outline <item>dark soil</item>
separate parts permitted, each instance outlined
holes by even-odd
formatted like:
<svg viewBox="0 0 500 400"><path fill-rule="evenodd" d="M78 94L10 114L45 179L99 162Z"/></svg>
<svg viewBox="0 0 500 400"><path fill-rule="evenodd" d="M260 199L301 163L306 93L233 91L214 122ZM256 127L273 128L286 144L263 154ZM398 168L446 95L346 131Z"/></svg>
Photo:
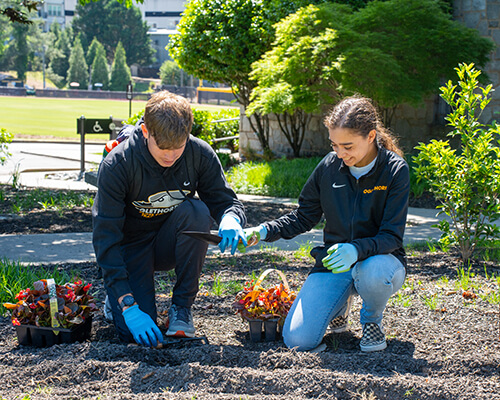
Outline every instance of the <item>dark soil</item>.
<svg viewBox="0 0 500 400"><path fill-rule="evenodd" d="M16 203L16 196L22 196L22 194L6 185L0 185L0 189L3 193L3 199L0 203L0 217L2 217L0 225L0 234L27 234L50 233L92 232L92 219L90 207L76 206L68 210L44 210L39 204L34 204L32 209L28 210L24 210L20 213L13 214L13 210ZM297 207L292 204L283 204L252 202L245 202L244 204L248 221L246 226L254 226L267 220L277 218L284 214L289 212Z"/></svg>
<svg viewBox="0 0 500 400"><path fill-rule="evenodd" d="M340 334L327 333L324 340L328 348L322 353L304 353L285 348L282 341L254 343L249 339L248 326L232 309L235 293L234 284L242 284L266 268L277 268L285 273L293 290L298 291L306 278L312 259L292 252L266 250L232 256L221 253L207 257L193 314L198 334L207 336L209 344L153 349L119 343L112 324L105 320L102 313L104 289L95 263L65 264L56 267L91 283L99 308L94 317L90 341L39 348L19 345L9 318L0 316L0 399L148 399L292 399L447 399L500 399L500 323L498 278L500 270L496 263L474 262L466 278L459 279L457 272L462 265L456 255L439 253L413 253L409 255L408 275L404 286L389 302L384 318L388 347L385 351L365 354L359 351L361 328L359 321L360 299L356 297L351 312L348 332ZM158 273L157 280L158 325L163 329L174 282L171 273ZM275 210L273 205L246 205L251 219L254 211L259 221L279 216L284 210ZM50 232L54 223L51 214L48 222L39 224L40 228ZM271 275L264 284L271 285L279 282ZM38 220L42 221L47 212L38 211ZM33 269L48 267L32 265Z"/></svg>

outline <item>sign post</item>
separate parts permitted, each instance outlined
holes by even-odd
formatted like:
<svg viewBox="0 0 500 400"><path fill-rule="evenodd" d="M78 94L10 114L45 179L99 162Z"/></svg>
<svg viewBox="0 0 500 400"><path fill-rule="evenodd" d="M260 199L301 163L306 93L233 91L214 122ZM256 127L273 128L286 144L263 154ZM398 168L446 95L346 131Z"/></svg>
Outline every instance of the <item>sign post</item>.
<svg viewBox="0 0 500 400"><path fill-rule="evenodd" d="M80 136L81 154L81 163L79 180L83 179L85 172L85 134L109 134L111 135L116 126L113 121L111 115L108 119L86 118L82 115L81 117L77 119L77 132Z"/></svg>
<svg viewBox="0 0 500 400"><path fill-rule="evenodd" d="M131 107L133 96L133 86L131 81L129 81L128 85L127 83L126 93L126 97L129 101L129 119L131 116Z"/></svg>

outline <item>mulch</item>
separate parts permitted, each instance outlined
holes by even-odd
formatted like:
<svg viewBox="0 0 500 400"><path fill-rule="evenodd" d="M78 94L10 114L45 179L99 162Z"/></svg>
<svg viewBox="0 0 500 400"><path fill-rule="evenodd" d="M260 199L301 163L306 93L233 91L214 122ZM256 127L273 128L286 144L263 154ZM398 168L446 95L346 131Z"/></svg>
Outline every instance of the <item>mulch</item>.
<svg viewBox="0 0 500 400"><path fill-rule="evenodd" d="M152 349L119 342L113 325L103 317L104 286L95 262L55 265L31 265L29 269L54 268L93 283L92 292L100 309L94 315L90 340L41 348L19 345L8 315L0 318L0 398L13 399L18 398L62 400L71 399L123 399L146 400L165 399L244 400L363 399L414 399L443 400L500 399L500 268L496 262L475 261L466 267L455 253L412 251L408 256L407 278L404 287L390 299L384 317L388 348L381 352L363 353L358 349L362 331L359 321L361 299L356 297L352 305L347 332L339 334L328 332L323 340L327 347L322 353L299 352L285 347L283 341L257 342L250 340L248 325L231 309L235 298L234 284L244 284L266 268L277 268L285 273L292 289L298 292L311 268L312 258L292 252L267 249L244 254L215 254L207 257L200 281L200 290L193 308L194 323L198 334L207 336L208 344L179 346L161 349ZM35 233L89 229L90 211L78 208L68 213L33 210L0 225L4 232ZM166 314L171 302L171 292L176 280L171 273L162 272L156 275L157 291L158 325L165 332ZM251 225L283 214L294 207L269 204L246 204ZM272 285L279 282L270 277L265 284ZM8 207L3 204L2 215Z"/></svg>

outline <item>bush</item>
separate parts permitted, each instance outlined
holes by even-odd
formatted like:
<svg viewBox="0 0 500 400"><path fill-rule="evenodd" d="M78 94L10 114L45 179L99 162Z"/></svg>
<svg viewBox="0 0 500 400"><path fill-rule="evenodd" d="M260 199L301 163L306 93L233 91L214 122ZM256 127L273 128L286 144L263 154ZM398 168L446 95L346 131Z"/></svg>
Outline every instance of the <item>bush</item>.
<svg viewBox="0 0 500 400"><path fill-rule="evenodd" d="M458 151L450 147L449 141L433 140L428 145L421 143L415 148L421 152L414 158L416 164L415 171L419 180L427 181L434 196L442 203L439 209L451 218L451 224L445 220L440 222L438 227L443 232L439 243L445 248L454 245L458 246L462 258L465 262L470 259L476 247L484 245L490 238L499 237L500 229L493 222L500 217L500 149L494 142L500 133L500 125L495 122L491 125L485 125L478 121L480 116L490 100L491 84L484 88L479 86L478 79L481 72L475 69L473 64L460 64L457 70L459 78L458 86L449 81L441 90L443 99L451 106L452 112L445 118L453 129L448 135L452 137L459 136L461 140Z"/></svg>
<svg viewBox="0 0 500 400"><path fill-rule="evenodd" d="M11 143L13 135L7 132L5 128L1 128L0 131L0 165L4 165L7 159L11 155L8 151L8 145Z"/></svg>
<svg viewBox="0 0 500 400"><path fill-rule="evenodd" d="M207 142L216 150L225 147L230 148L231 152L235 152L238 151L238 147L239 139L230 139L223 141L214 141L214 139L235 136L239 134L239 119L222 122L216 122L214 121L226 120L239 117L239 109L226 109L221 111L215 112L193 109L194 121L192 132L193 135Z"/></svg>

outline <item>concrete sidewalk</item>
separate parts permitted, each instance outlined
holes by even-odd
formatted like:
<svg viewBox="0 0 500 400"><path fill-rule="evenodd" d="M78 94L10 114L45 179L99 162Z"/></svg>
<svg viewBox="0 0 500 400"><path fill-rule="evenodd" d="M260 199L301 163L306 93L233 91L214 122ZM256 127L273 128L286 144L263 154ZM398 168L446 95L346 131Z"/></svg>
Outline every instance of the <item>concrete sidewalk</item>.
<svg viewBox="0 0 500 400"><path fill-rule="evenodd" d="M92 243L92 233L86 232L84 233L67 233L24 235L0 235L0 258L4 258L25 263L71 263L91 261L95 261L95 255ZM405 244L413 242L439 238L440 234L439 230L430 226L438 222L438 218L435 217L436 210L410 208L410 213L404 239ZM263 242L257 246L248 249L249 252L266 248L273 248L293 251L309 244L313 247L323 243L323 234L321 230L313 230L290 240L281 239L275 242L269 243ZM208 254L219 252L218 246L209 246ZM268 201L264 197L261 201Z"/></svg>
<svg viewBox="0 0 500 400"><path fill-rule="evenodd" d="M11 183L12 175L16 170L20 172L20 184L29 187L96 191L95 187L77 179L80 168L81 146L78 142L59 143L51 142L15 141L8 147L12 155L4 166L0 167L0 183ZM27 263L55 263L95 261L91 233L63 233L59 234L13 235L0 235L0 257ZM404 241L405 245L411 242L440 238L440 231L430 226L437 223L436 210L410 208ZM313 230L290 240L281 240L271 243L263 243L247 251L253 251L266 247L293 251L309 244L313 247L323 243L323 235L321 230ZM94 144L86 143L85 148L86 169L97 166L102 157L103 144ZM243 200L250 201L296 203L296 199L279 199L268 197L245 195L238 195ZM219 252L218 247L209 245L209 254Z"/></svg>

